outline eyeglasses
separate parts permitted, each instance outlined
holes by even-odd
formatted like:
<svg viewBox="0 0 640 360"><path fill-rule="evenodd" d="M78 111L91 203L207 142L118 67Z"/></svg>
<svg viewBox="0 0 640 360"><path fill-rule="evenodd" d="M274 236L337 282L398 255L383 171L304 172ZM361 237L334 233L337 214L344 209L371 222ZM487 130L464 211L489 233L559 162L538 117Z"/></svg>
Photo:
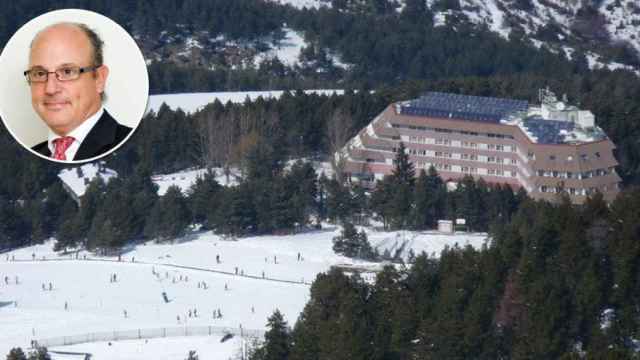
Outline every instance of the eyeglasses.
<svg viewBox="0 0 640 360"><path fill-rule="evenodd" d="M80 67L74 66L65 66L55 70L56 71L48 71L42 68L33 68L28 70L23 73L29 83L43 83L48 81L49 74L55 74L57 81L70 81L78 79L81 74L86 72L90 72L94 71L102 66L99 66Z"/></svg>

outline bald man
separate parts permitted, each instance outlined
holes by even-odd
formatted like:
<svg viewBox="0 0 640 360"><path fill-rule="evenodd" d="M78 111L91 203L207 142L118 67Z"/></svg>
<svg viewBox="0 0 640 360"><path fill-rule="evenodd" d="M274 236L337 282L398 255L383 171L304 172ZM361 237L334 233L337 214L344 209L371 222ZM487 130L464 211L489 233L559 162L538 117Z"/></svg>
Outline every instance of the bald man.
<svg viewBox="0 0 640 360"><path fill-rule="evenodd" d="M109 70L103 63L103 42L95 32L82 23L59 23L50 26L39 32L32 41L29 59L29 69L24 72L31 91L32 106L49 129L48 139L36 145L31 149L45 156L64 161L74 161L91 159L102 155L117 146L125 139L132 129L116 122L103 107L104 92Z"/></svg>

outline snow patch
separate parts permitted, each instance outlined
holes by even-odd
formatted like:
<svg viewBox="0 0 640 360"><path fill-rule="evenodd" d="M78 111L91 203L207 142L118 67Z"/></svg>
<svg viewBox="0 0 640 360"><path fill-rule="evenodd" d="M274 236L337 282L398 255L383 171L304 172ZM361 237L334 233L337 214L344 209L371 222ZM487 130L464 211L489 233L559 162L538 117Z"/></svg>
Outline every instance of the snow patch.
<svg viewBox="0 0 640 360"><path fill-rule="evenodd" d="M176 94L170 94L150 95L146 112L153 111L157 113L163 103L165 103L173 110L181 109L187 113L193 113L200 110L205 106L218 100L224 104L228 102L237 103L243 103L248 99L253 102L260 97L265 98L279 98L285 91L274 90L272 91L253 91L231 92L184 93ZM319 89L315 90L304 90L305 94L312 94L329 96L334 94L339 95L344 94L344 90L334 89Z"/></svg>
<svg viewBox="0 0 640 360"><path fill-rule="evenodd" d="M317 9L321 7L331 7L331 2L326 0L270 0L266 0L268 1L276 3L283 5L290 5L298 9L308 8L309 9Z"/></svg>
<svg viewBox="0 0 640 360"><path fill-rule="evenodd" d="M268 51L257 55L254 60L255 65L257 66L262 62L268 59L273 59L277 57L281 62L287 66L293 66L299 63L299 57L303 47L307 45L300 33L286 27L282 29L285 33L284 39L277 44L274 49Z"/></svg>
<svg viewBox="0 0 640 360"><path fill-rule="evenodd" d="M91 163L76 167L62 170L58 175L61 180L75 194L79 197L83 195L90 182L97 177L102 178L106 184L112 177L117 177L117 173L113 170L104 167L105 162L99 162L97 163Z"/></svg>
<svg viewBox="0 0 640 360"><path fill-rule="evenodd" d="M163 196L170 186L178 186L185 195L191 186L195 183L197 179L206 176L207 170L205 169L190 169L174 173L161 175L153 175L152 180L158 187L158 195ZM238 169L230 169L229 178L224 174L224 170L220 168L213 169L216 175L215 178L217 182L224 186L228 186L237 185L237 178L239 177L240 173Z"/></svg>

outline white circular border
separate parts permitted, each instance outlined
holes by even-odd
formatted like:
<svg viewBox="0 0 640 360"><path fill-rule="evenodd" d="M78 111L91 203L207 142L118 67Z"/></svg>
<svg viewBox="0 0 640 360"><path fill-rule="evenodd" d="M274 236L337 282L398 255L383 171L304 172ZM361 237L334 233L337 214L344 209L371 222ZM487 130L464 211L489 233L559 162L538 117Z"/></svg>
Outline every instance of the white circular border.
<svg viewBox="0 0 640 360"><path fill-rule="evenodd" d="M117 23L105 16L91 11L78 9L64 9L49 12L32 19L20 28L7 43L0 55L0 116L11 135L25 148L44 159L62 163L73 164L89 162L103 157L111 153L124 144L136 130L144 114L149 99L149 79L145 60L139 48L132 37ZM112 149L98 156L89 159L77 161L60 161L41 155L30 148L47 138L48 128L32 108L30 89L22 73L27 69L30 44L36 34L46 27L59 22L73 22L84 23L101 37L104 43L104 63L110 69L105 91L108 98L102 104L118 122L134 129L123 141Z"/></svg>

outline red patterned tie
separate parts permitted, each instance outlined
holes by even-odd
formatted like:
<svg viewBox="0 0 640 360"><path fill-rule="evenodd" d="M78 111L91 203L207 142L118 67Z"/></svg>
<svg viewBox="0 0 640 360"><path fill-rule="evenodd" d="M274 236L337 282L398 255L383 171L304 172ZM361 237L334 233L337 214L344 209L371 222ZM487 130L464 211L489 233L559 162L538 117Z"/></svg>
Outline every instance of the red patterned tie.
<svg viewBox="0 0 640 360"><path fill-rule="evenodd" d="M54 158L60 160L67 160L65 154L65 152L75 139L74 138L69 136L65 136L65 137L58 138L53 140L55 147Z"/></svg>

